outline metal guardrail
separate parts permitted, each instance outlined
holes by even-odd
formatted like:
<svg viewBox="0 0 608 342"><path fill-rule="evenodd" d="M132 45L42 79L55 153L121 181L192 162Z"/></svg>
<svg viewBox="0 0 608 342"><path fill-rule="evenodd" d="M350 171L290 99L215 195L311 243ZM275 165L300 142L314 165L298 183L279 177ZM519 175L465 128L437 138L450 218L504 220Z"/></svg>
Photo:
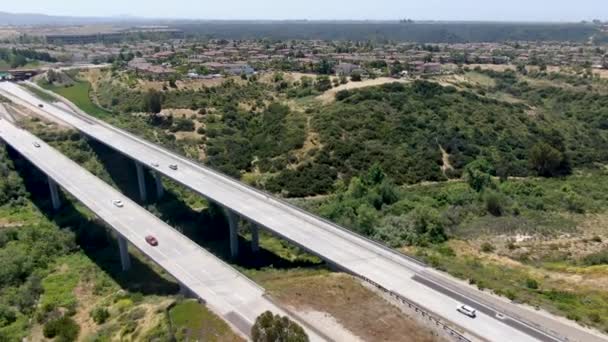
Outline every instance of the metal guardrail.
<svg viewBox="0 0 608 342"><path fill-rule="evenodd" d="M409 308L413 309L423 317L434 323L439 326L448 334L456 340L462 342L473 342L471 340L438 318L438 315L433 314L428 310L399 294L385 288L381 285L367 278L363 277L359 275L358 277L372 285L382 291L388 294L392 297L398 300L403 304L408 305Z"/></svg>

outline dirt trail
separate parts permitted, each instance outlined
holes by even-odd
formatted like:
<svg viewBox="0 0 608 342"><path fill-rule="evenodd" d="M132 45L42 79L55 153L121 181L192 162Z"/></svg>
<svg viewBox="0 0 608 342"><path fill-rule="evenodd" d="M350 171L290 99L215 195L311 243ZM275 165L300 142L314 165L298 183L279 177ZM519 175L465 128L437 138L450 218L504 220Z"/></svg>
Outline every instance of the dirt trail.
<svg viewBox="0 0 608 342"><path fill-rule="evenodd" d="M399 82L397 83L406 83L407 81L402 79L398 79L386 77L380 77L382 78L371 79L358 82L350 82L331 89L320 95L316 98L326 104L334 101L336 93L342 90L349 90L367 87L374 86L378 86L383 84Z"/></svg>

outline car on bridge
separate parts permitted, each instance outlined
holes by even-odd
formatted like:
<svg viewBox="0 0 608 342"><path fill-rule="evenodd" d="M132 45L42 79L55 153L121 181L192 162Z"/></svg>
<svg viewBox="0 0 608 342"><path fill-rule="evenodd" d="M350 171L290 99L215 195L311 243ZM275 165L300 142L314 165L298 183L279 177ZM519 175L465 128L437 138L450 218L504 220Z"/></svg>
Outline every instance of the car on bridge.
<svg viewBox="0 0 608 342"><path fill-rule="evenodd" d="M112 203L117 207L122 208L124 205L123 201L119 200L113 200Z"/></svg>
<svg viewBox="0 0 608 342"><path fill-rule="evenodd" d="M472 318L475 318L476 316L476 310L469 306L465 305L460 305L457 307L457 311L463 314Z"/></svg>
<svg viewBox="0 0 608 342"><path fill-rule="evenodd" d="M170 163L169 168L173 170L177 170L178 168L177 164L171 164Z"/></svg>
<svg viewBox="0 0 608 342"><path fill-rule="evenodd" d="M146 242L152 246L154 247L158 245L158 241L155 237L151 235L147 235L145 238Z"/></svg>

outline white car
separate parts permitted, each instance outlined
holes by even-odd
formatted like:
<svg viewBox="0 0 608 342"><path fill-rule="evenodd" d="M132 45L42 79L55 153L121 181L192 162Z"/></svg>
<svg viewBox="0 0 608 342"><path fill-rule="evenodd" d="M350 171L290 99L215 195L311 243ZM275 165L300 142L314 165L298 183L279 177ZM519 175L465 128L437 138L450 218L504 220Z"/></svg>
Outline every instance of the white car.
<svg viewBox="0 0 608 342"><path fill-rule="evenodd" d="M42 146L37 142L33 142L33 146L37 148L39 148Z"/></svg>
<svg viewBox="0 0 608 342"><path fill-rule="evenodd" d="M457 307L457 311L472 318L475 318L476 316L476 310L469 306L465 305L460 305Z"/></svg>
<svg viewBox="0 0 608 342"><path fill-rule="evenodd" d="M177 164L171 164L170 163L169 168L173 170L177 170L178 168Z"/></svg>
<svg viewBox="0 0 608 342"><path fill-rule="evenodd" d="M159 164L155 162L154 162L150 164L154 167L159 167Z"/></svg>
<svg viewBox="0 0 608 342"><path fill-rule="evenodd" d="M124 205L124 203L120 200L113 200L112 203L117 207L122 208Z"/></svg>

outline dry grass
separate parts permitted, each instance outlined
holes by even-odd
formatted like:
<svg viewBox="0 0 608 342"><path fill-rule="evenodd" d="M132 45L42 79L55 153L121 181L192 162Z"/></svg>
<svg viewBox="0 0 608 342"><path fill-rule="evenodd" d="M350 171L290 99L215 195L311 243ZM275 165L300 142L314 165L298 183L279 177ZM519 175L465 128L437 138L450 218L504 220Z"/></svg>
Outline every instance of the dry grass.
<svg viewBox="0 0 608 342"><path fill-rule="evenodd" d="M350 82L328 90L316 98L324 103L330 103L334 101L336 93L342 90L349 90L367 87L374 86L378 86L384 84L398 82L403 83L407 82L405 80L386 77L382 77L380 78L365 80L358 82Z"/></svg>
<svg viewBox="0 0 608 342"><path fill-rule="evenodd" d="M331 273L319 275L281 278L267 281L264 285L274 297L283 303L302 311L312 310L326 313L334 317L338 323L365 341L434 341L438 340L431 331L421 326L411 318L403 314L400 310L360 284L358 280L348 275Z"/></svg>

